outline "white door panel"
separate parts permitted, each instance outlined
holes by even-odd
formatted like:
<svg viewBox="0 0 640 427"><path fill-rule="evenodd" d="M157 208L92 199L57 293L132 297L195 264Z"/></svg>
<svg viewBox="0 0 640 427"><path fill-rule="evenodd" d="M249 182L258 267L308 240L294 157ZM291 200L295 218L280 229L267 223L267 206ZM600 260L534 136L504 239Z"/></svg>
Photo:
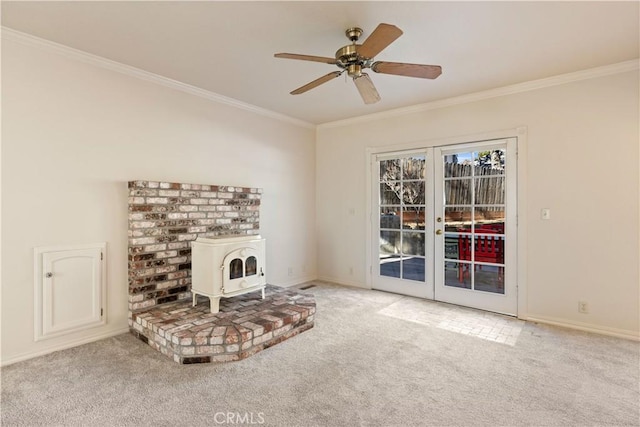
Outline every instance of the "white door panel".
<svg viewBox="0 0 640 427"><path fill-rule="evenodd" d="M435 248L435 299L442 301L513 315L517 314L517 293L515 259L516 249L516 139L504 140L435 148L434 158L440 159L435 164L436 233Z"/></svg>
<svg viewBox="0 0 640 427"><path fill-rule="evenodd" d="M36 248L35 254L36 258L36 340L98 325L104 324L103 312L106 292L104 280L104 271L103 264L106 245L91 247L83 247L62 249L58 248Z"/></svg>
<svg viewBox="0 0 640 427"><path fill-rule="evenodd" d="M398 293L420 297L433 298L432 272L430 267L433 263L433 240L431 226L432 211L431 171L425 150L387 154L373 158L375 175L372 191L374 203L373 246L371 251L374 255L373 288Z"/></svg>

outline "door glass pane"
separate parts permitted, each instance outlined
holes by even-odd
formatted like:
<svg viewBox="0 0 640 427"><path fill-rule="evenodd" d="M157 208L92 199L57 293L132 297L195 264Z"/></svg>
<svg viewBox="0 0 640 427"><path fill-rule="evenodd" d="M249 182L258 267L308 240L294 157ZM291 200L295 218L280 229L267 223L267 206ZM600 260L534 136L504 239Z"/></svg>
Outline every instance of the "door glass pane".
<svg viewBox="0 0 640 427"><path fill-rule="evenodd" d="M396 181L401 179L401 159L391 159L389 160L384 160L380 161L380 181L387 181L392 180Z"/></svg>
<svg viewBox="0 0 640 427"><path fill-rule="evenodd" d="M480 291L504 294L504 267L488 265L476 264L476 269L474 275L474 289Z"/></svg>
<svg viewBox="0 0 640 427"><path fill-rule="evenodd" d="M471 289L472 287L470 269L472 264L468 263L462 263L450 261L444 261L444 267L445 271L444 278L444 285L447 286L460 288Z"/></svg>
<svg viewBox="0 0 640 427"><path fill-rule="evenodd" d="M400 217L399 213L400 207L385 207L380 209L380 229L400 229Z"/></svg>
<svg viewBox="0 0 640 427"><path fill-rule="evenodd" d="M400 278L400 265L401 259L399 255L390 255L380 254L380 275L389 277Z"/></svg>
<svg viewBox="0 0 640 427"><path fill-rule="evenodd" d="M256 257L252 256L251 256L247 258L245 268L246 271L245 276L249 276L256 275L257 273L257 261Z"/></svg>
<svg viewBox="0 0 640 427"><path fill-rule="evenodd" d="M425 230L425 206L412 206L410 207L405 207L402 213L402 228L412 230Z"/></svg>
<svg viewBox="0 0 640 427"><path fill-rule="evenodd" d="M470 205L472 202L472 179L453 179L451 180L446 180L444 184L445 186L445 205Z"/></svg>
<svg viewBox="0 0 640 427"><path fill-rule="evenodd" d="M403 279L406 279L420 281L425 281L425 258L415 257L405 257L402 261L402 269Z"/></svg>
<svg viewBox="0 0 640 427"><path fill-rule="evenodd" d="M459 245L460 239L458 235L452 234L446 234L444 240L444 244L445 246L444 251L444 255L445 259L454 260L459 259Z"/></svg>
<svg viewBox="0 0 640 427"><path fill-rule="evenodd" d="M475 205L487 205L504 204L505 192L505 176L491 176L489 177L476 177L475 182Z"/></svg>
<svg viewBox="0 0 640 427"><path fill-rule="evenodd" d="M475 169L474 174L476 176L497 175L504 174L505 168L505 157L506 153L505 150L487 150L473 153Z"/></svg>
<svg viewBox="0 0 640 427"><path fill-rule="evenodd" d="M230 263L229 274L229 279L232 280L243 277L243 262L241 259L235 258L237 259L233 259Z"/></svg>
<svg viewBox="0 0 640 427"><path fill-rule="evenodd" d="M403 242L402 243L402 253L406 255L425 255L425 234L421 232L403 232L402 235Z"/></svg>
<svg viewBox="0 0 640 427"><path fill-rule="evenodd" d="M473 254L473 261L486 263L499 264L504 264L504 236L500 235L480 235L476 234L474 237L475 244Z"/></svg>
<svg viewBox="0 0 640 427"><path fill-rule="evenodd" d="M483 230L490 230L500 234L504 234L505 218L505 210L504 206L487 206L485 207L475 207L474 214L475 228L477 232L483 232Z"/></svg>
<svg viewBox="0 0 640 427"><path fill-rule="evenodd" d="M425 176L425 156L412 156L403 159L402 170L402 175L404 180L424 180Z"/></svg>
<svg viewBox="0 0 640 427"><path fill-rule="evenodd" d="M457 153L443 156L444 166L444 178L457 177L469 177L472 175L473 159L473 153Z"/></svg>
<svg viewBox="0 0 640 427"><path fill-rule="evenodd" d="M400 205L401 184L400 182L385 182L380 184L380 205Z"/></svg>
<svg viewBox="0 0 640 427"><path fill-rule="evenodd" d="M389 231L381 230L380 233L380 253L385 254L396 254L400 253L400 249L401 243L400 239L401 237L399 231Z"/></svg>
<svg viewBox="0 0 640 427"><path fill-rule="evenodd" d="M445 231L455 232L464 231L470 231L471 225L471 207L445 207Z"/></svg>
<svg viewBox="0 0 640 427"><path fill-rule="evenodd" d="M403 183L402 192L403 199L403 203L409 205L421 205L425 204L425 190L424 181L409 181Z"/></svg>

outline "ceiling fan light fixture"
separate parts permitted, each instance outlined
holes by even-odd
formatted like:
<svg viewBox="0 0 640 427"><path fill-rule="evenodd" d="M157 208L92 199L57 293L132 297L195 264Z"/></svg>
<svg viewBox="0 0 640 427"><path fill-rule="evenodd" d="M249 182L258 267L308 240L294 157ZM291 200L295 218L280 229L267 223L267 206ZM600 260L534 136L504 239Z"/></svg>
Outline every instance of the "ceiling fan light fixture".
<svg viewBox="0 0 640 427"><path fill-rule="evenodd" d="M361 73L360 77L354 77L353 80L365 104L372 104L376 103L381 100L381 98L374 85L372 81L366 73Z"/></svg>
<svg viewBox="0 0 640 427"><path fill-rule="evenodd" d="M362 74L362 66L359 64L349 64L347 68L347 72L350 77L357 78L361 76Z"/></svg>

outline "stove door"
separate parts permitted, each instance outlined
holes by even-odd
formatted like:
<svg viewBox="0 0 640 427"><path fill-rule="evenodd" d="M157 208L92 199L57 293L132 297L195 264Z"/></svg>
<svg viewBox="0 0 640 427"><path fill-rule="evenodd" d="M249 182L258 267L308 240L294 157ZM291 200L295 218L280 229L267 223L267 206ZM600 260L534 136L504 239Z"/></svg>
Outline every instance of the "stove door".
<svg viewBox="0 0 640 427"><path fill-rule="evenodd" d="M235 250L226 255L224 259L223 281L224 291L225 294L243 291L260 285L264 283L263 276L263 271L258 250L250 247L243 247Z"/></svg>

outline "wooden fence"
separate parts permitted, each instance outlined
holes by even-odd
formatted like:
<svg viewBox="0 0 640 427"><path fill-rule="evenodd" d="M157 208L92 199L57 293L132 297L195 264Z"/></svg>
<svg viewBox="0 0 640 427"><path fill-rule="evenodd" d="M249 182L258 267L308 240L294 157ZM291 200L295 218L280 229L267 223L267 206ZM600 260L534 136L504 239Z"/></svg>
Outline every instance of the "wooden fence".
<svg viewBox="0 0 640 427"><path fill-rule="evenodd" d="M456 205L469 205L474 199L474 205L481 205L476 208L476 221L478 216L488 219L496 219L504 215L504 206L505 192L505 184L504 169L494 169L489 166L479 166L451 163L445 163L445 177L462 179L445 180L445 202L447 206ZM447 220L458 221L469 221L471 217L470 208L452 206L447 209ZM471 180L472 172L476 179ZM472 200L472 191L476 192ZM475 180L475 188L471 187Z"/></svg>

